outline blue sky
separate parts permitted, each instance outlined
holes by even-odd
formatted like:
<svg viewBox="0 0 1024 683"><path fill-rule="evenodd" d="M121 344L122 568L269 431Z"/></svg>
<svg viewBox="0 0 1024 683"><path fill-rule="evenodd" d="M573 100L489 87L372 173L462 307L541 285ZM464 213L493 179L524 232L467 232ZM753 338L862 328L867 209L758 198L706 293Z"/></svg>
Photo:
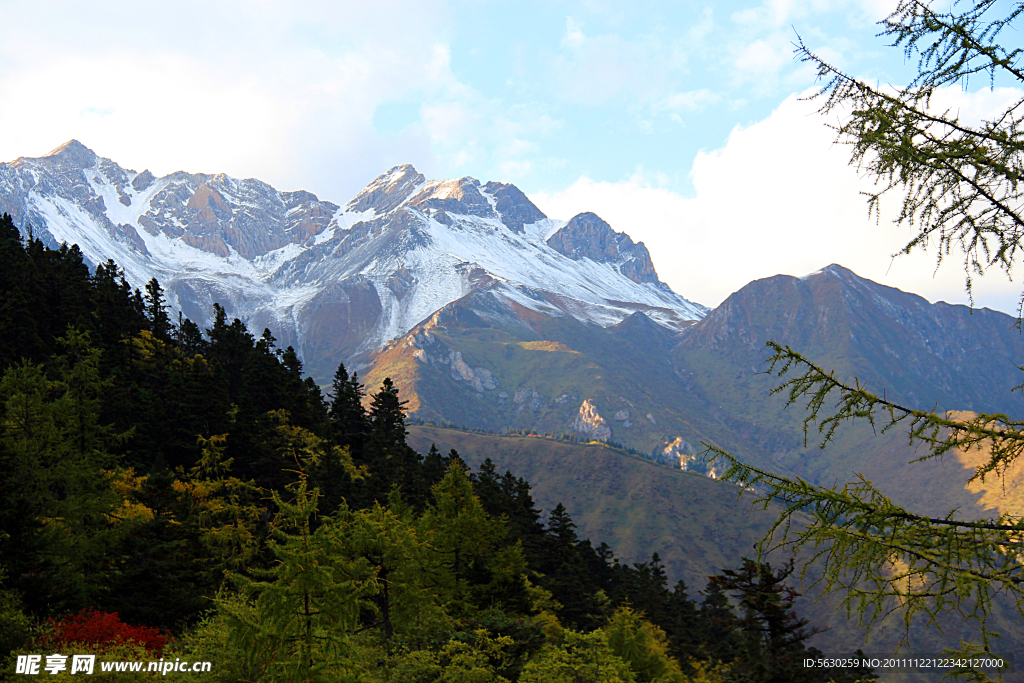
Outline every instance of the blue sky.
<svg viewBox="0 0 1024 683"><path fill-rule="evenodd" d="M281 2L277 0L76 3L4 2L5 39L0 46L0 125L10 133L0 138L0 159L41 155L71 137L127 167L161 174L182 170L261 178L281 189L307 189L340 204L393 164L411 163L430 178L469 176L516 183L553 218L591 209L649 246L661 277L686 297L713 306L749 280L782 272L800 275L837 261L870 278L939 299L963 303L963 279L955 262L935 273L933 256L889 259L910 235L906 230L870 221L858 192L864 186L810 104L796 99L814 85L814 71L792 58L797 31L812 49L849 72L885 83L904 83L913 72L899 51L885 47L876 24L895 4L881 0L780 0L717 2L442 2ZM949 103L982 117L1018 91L984 91L985 83L970 83L969 93L949 92ZM1012 311L1020 286L994 274L978 289L978 303Z"/></svg>

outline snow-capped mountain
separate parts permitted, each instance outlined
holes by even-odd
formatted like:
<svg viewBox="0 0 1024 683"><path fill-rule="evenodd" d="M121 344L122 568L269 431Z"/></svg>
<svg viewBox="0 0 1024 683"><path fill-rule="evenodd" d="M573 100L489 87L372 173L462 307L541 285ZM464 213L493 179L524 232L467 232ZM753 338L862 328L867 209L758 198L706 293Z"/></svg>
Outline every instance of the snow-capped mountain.
<svg viewBox="0 0 1024 683"><path fill-rule="evenodd" d="M147 171L126 170L72 139L46 156L0 164L0 210L10 213L18 225L50 243L76 243L93 264L113 259L137 288L154 276L162 283L170 305L201 325L207 324L216 301L256 332L269 327L281 345L295 345L313 376L325 380L341 360L356 363L446 305L476 290L488 289L508 311L529 310L609 327L639 310L666 327L679 328L704 316L708 309L684 299L658 280L647 249L590 213L581 214L567 222L549 219L514 185L471 179L428 181L411 166L398 166L383 174L343 207L304 192L281 192L256 179L179 172L158 178Z"/></svg>

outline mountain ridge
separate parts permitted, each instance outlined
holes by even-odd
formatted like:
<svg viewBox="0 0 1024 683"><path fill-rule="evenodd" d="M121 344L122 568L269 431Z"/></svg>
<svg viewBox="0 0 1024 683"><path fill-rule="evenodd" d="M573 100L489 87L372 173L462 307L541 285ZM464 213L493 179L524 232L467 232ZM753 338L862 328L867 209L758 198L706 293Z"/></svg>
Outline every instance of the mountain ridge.
<svg viewBox="0 0 1024 683"><path fill-rule="evenodd" d="M606 326L616 324L637 310L646 310L667 327L678 328L705 315L707 308L685 300L658 279L646 248L604 224L603 238L616 249L567 256L547 243L567 222L548 219L516 186L467 178L429 181L410 165L397 166L382 174L343 206L304 191L282 192L259 180L179 171L162 177L123 168L73 139L40 158L23 157L0 166L0 208L49 244L77 243L91 265L113 259L136 288L155 276L164 287L168 303L201 326L209 325L214 302L258 332L268 327L282 346L294 345L311 375L326 384L340 361L357 368L385 343L400 336L449 303L481 289L492 293L506 309L522 308ZM565 250L566 232L558 242Z"/></svg>

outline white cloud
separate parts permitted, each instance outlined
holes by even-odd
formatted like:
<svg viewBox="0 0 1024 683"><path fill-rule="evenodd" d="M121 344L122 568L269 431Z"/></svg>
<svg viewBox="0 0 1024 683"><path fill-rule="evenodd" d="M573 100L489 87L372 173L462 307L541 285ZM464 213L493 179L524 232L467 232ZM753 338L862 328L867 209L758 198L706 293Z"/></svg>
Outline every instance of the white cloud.
<svg viewBox="0 0 1024 683"><path fill-rule="evenodd" d="M717 103L722 99L720 95L706 88L702 89L671 94L654 107L655 111L665 110L693 112L702 110L709 105Z"/></svg>
<svg viewBox="0 0 1024 683"><path fill-rule="evenodd" d="M741 82L758 82L763 88L773 85L781 69L792 67L792 45L781 35L776 35L767 40L758 39L740 49L735 59L734 64L737 79Z"/></svg>
<svg viewBox="0 0 1024 683"><path fill-rule="evenodd" d="M966 303L963 273L954 255L935 273L935 255L929 252L891 258L913 235L908 228L894 226L885 214L879 224L867 216L865 199L858 193L869 186L849 164L849 148L832 144L833 137L812 104L790 96L765 120L745 128L735 128L723 148L698 154L690 172L696 195L688 198L650 182L641 172L620 183L597 182L583 176L564 191L530 196L547 215L566 219L582 211L594 211L616 228L647 244L661 278L683 295L707 305L716 305L749 281L781 273L804 275L836 261L871 280L921 294L932 300ZM995 271L976 282L976 303L1013 313L1022 287ZM980 108L989 104L993 94L962 95L963 104Z"/></svg>
<svg viewBox="0 0 1024 683"><path fill-rule="evenodd" d="M268 0L257 3L236 0L210 5L189 0L142 7L100 0L95 3L52 6L45 1L5 8L5 28L12 36L0 46L0 128L18 133L0 138L0 160L40 154L73 137L123 165L162 174L181 169L258 177L283 189L305 188L342 203L376 174L394 163L411 162L429 171L437 165L428 132L417 126L394 139L377 138L372 124L375 107L389 101L431 97L454 87L443 26L448 12L440 0L376 3L372 11L359 2L312 2L299 5Z"/></svg>
<svg viewBox="0 0 1024 683"><path fill-rule="evenodd" d="M577 49L582 46L583 42L585 41L585 37L579 24L570 17L566 17L566 31L562 41L562 45L571 49Z"/></svg>

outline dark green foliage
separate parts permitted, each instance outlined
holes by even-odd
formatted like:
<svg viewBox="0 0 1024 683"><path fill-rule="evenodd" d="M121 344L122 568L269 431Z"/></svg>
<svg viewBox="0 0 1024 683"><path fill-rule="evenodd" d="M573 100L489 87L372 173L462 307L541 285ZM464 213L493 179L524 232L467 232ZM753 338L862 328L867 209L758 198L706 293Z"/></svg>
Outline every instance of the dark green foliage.
<svg viewBox="0 0 1024 683"><path fill-rule="evenodd" d="M145 306L146 316L149 322L149 328L153 335L159 339L166 341L170 339L171 325L163 291L155 277L146 284Z"/></svg>
<svg viewBox="0 0 1024 683"><path fill-rule="evenodd" d="M183 317L183 313L179 312L178 317L178 324L174 332L175 343L184 357L193 357L198 354L203 354L209 349L200 327L188 319Z"/></svg>
<svg viewBox="0 0 1024 683"><path fill-rule="evenodd" d="M150 475L134 494L134 499L154 512L152 519L136 525L132 533L123 535L110 551L114 564L110 582L110 591L95 605L103 610L118 613L126 623L150 625L168 629L181 627L212 606L210 597L214 595L223 577L214 572L194 527L180 522L188 517L187 503L181 493L173 488L174 480L170 472L163 470Z"/></svg>
<svg viewBox="0 0 1024 683"><path fill-rule="evenodd" d="M709 585L717 592L731 594L738 602L738 616L731 615L717 607L723 618L731 620L732 640L739 646L729 674L737 680L753 683L824 683L828 681L835 683L857 680L872 680L877 677L868 669L854 670L810 668L803 665L804 658L820 658L821 651L807 647L805 641L819 631L808 628L808 620L797 617L793 604L799 594L785 583L793 572L793 561L776 571L770 565L745 558L737 570L727 569L722 574L711 577Z"/></svg>
<svg viewBox="0 0 1024 683"><path fill-rule="evenodd" d="M362 455L363 461L372 473L366 482L360 502L367 504L385 501L392 487L397 487L409 504L421 509L429 499L429 488L420 476L421 456L406 444L406 437L404 403L400 400L397 389L390 378L385 378L380 391L372 395L368 415L367 436Z"/></svg>
<svg viewBox="0 0 1024 683"><path fill-rule="evenodd" d="M715 661L732 661L740 654L740 641L738 632L734 628L736 616L720 583L709 582L705 590L704 597L699 610L700 623L703 627L702 649L705 657Z"/></svg>
<svg viewBox="0 0 1024 683"><path fill-rule="evenodd" d="M477 630L484 630L492 638L506 636L512 640L512 645L507 649L503 658L491 662L497 674L516 681L529 657L540 650L547 640L539 626L521 617L514 616L500 609L485 609L464 621L459 630L452 634L455 639L470 641Z"/></svg>
<svg viewBox="0 0 1024 683"><path fill-rule="evenodd" d="M5 587L4 575L0 571L0 662L6 660L10 653L26 643L31 635L32 621L24 612L20 601L15 593Z"/></svg>
<svg viewBox="0 0 1024 683"><path fill-rule="evenodd" d="M775 572L769 564L760 564L745 558L742 565L738 570L727 569L720 575L712 577L710 583L737 599L739 612L732 625L741 635L741 653L735 668L750 681L779 682L809 679L799 674L803 670L802 657L806 651L805 640L815 634L807 629L808 620L796 618L793 606L798 594L784 583L793 571L792 563Z"/></svg>
<svg viewBox="0 0 1024 683"><path fill-rule="evenodd" d="M53 606L72 607L97 598L106 590L101 577L107 562L107 552L115 533L108 519L117 502L102 472L115 462L109 448L124 438L99 420L99 398L104 385L99 373L99 352L89 346L87 336L71 328L66 337L56 341L66 350L46 367L24 361L8 369L0 380L0 553L11 585L21 592L29 609L38 614Z"/></svg>

